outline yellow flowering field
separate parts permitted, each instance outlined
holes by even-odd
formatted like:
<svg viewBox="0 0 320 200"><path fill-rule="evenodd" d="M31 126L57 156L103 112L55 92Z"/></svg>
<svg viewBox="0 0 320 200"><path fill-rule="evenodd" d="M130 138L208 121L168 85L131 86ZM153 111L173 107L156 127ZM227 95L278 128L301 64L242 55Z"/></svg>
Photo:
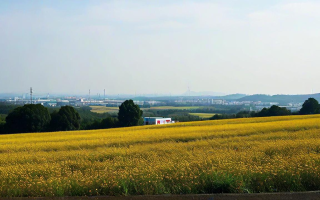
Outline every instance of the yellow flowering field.
<svg viewBox="0 0 320 200"><path fill-rule="evenodd" d="M229 192L236 193L298 191L315 190L320 190L320 115L311 115L307 116L295 116L260 118L238 119L181 123L153 126L146 126L100 130L41 133L0 135L0 197L43 196L122 195L167 194L188 194Z"/></svg>

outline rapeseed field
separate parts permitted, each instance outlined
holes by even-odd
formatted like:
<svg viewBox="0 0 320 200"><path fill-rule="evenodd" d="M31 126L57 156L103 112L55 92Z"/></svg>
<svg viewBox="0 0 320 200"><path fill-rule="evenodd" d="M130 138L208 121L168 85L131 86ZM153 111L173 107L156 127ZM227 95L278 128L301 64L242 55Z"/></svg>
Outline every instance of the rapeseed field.
<svg viewBox="0 0 320 200"><path fill-rule="evenodd" d="M320 190L320 115L309 116L295 116L260 118L238 119L181 123L157 126L146 126L100 130L41 133L0 135L0 197L76 196L107 195L138 195L169 194L228 193L245 193Z"/></svg>

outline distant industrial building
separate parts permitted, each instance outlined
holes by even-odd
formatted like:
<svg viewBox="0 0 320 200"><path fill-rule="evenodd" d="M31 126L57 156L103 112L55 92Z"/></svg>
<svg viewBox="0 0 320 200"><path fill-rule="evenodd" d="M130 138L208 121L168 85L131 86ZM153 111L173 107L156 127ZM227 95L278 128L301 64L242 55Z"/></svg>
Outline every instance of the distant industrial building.
<svg viewBox="0 0 320 200"><path fill-rule="evenodd" d="M57 106L64 106L69 105L69 100L57 100Z"/></svg>
<svg viewBox="0 0 320 200"><path fill-rule="evenodd" d="M170 119L172 118L155 117L144 117L144 125L156 125L167 124L176 123Z"/></svg>

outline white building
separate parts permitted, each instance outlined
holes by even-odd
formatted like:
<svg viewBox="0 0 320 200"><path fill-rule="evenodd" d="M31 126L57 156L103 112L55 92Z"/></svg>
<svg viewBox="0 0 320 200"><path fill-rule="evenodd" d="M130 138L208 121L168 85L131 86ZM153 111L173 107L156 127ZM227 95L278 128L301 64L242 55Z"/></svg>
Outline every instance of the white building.
<svg viewBox="0 0 320 200"><path fill-rule="evenodd" d="M169 124L173 123L175 122L171 120L171 118L155 117L144 117L144 125L154 125Z"/></svg>
<svg viewBox="0 0 320 200"><path fill-rule="evenodd" d="M226 102L224 100L212 99L211 102L211 104L222 105Z"/></svg>

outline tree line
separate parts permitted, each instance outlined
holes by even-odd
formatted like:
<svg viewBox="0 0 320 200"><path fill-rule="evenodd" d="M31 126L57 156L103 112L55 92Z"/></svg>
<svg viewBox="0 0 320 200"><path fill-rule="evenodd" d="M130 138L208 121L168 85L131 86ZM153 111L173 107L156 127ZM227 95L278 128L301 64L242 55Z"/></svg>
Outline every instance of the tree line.
<svg viewBox="0 0 320 200"><path fill-rule="evenodd" d="M59 131L64 131L86 129L96 129L109 128L133 126L140 124L142 124L141 119L143 112L132 100L127 100L121 104L117 118L109 116L99 120L93 119L88 112L92 113L90 110L76 109L70 106L62 106L59 110L55 110L50 113L48 108L45 107L40 104L27 104L21 107L16 107L6 116L5 120L0 120L0 133L21 133L36 132ZM86 114L84 115L85 120L81 119L79 112ZM81 126L82 121L83 125Z"/></svg>
<svg viewBox="0 0 320 200"><path fill-rule="evenodd" d="M310 114L320 114L320 106L319 102L315 99L314 98L310 98L304 102L299 112L293 113L289 110L283 107L281 107L274 105L269 108L264 108L260 111L259 112L251 111L253 112L245 111L241 111L236 114L217 114L210 118L212 120L224 119L237 118L259 117L278 116L283 116L297 114L303 115Z"/></svg>
<svg viewBox="0 0 320 200"><path fill-rule="evenodd" d="M58 131L81 130L100 129L122 127L134 126L143 124L142 116L143 112L132 100L127 100L119 106L119 111L117 117L113 117L106 113L99 116L101 117L97 119L96 114L91 112L89 108L85 108L76 109L70 106L63 106L58 110L51 110L39 104L27 104L21 107L14 107L10 106L2 110L9 113L6 117L0 114L0 133L20 133L35 132ZM282 116L286 115L299 114L303 115L308 114L320 114L320 106L318 101L314 98L310 98L304 102L300 111L296 113L293 113L285 108L274 105L269 108L264 108L259 112L240 111L236 114L217 114L210 118L212 120L234 118L256 117L277 116ZM200 119L182 112L179 116L181 121L196 121ZM151 112L146 115L159 115L166 114L170 117L177 114L175 113L169 113L173 111L159 111ZM13 110L9 112L9 108L14 108Z"/></svg>

